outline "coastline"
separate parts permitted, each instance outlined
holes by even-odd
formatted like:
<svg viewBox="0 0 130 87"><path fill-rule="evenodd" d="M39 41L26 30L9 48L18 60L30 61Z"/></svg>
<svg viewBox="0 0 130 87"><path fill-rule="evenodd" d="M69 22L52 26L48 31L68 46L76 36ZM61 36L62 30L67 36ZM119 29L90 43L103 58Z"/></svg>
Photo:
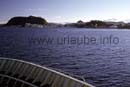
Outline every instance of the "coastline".
<svg viewBox="0 0 130 87"><path fill-rule="evenodd" d="M86 28L99 29L130 29L130 23L121 22L107 21L96 20L92 20L88 22L84 22L81 20L78 21L74 23L64 23L66 24L57 23L47 22L47 20L46 19L41 17L31 16L26 17L20 16L21 17L17 16L19 17L14 17L10 19L7 23L3 24L0 24L0 27L16 27L31 28L83 28L88 29Z"/></svg>

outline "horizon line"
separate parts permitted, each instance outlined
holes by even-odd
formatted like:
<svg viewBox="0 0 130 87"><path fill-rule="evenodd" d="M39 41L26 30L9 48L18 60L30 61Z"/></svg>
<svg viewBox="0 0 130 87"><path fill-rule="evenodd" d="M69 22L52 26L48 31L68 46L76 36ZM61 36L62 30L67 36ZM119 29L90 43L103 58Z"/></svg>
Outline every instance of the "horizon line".
<svg viewBox="0 0 130 87"><path fill-rule="evenodd" d="M47 18L41 17L43 18L49 23L55 23L62 24L73 23L77 23L78 21L89 22L95 20L106 22L119 22L130 23L130 19L120 20L112 18L113 19L103 19L105 20L101 19L93 19L85 21L81 19L80 19L76 21L65 21L61 22L55 21L48 21ZM9 20L3 21L0 20L0 24L5 24L12 18L13 18L12 16ZM16 17L18 17L17 15ZM14 17L15 17L15 16L14 15ZM21 17L22 17L22 16L21 15Z"/></svg>

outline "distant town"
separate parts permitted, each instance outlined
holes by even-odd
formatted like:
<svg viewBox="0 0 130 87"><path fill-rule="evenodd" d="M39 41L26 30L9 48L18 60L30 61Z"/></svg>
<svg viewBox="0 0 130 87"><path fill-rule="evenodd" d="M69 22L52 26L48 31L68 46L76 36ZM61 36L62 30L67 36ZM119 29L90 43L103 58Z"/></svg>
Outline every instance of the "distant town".
<svg viewBox="0 0 130 87"><path fill-rule="evenodd" d="M100 28L104 29L102 28L113 29L130 29L130 23L120 22L106 21L96 20L92 20L88 22L84 22L81 20L80 20L75 23L65 23L67 24L53 23L47 22L44 18L32 16L28 16L30 17L14 17L9 20L6 24L0 24L0 27L30 27L45 28L43 27L52 28L63 27L78 28Z"/></svg>

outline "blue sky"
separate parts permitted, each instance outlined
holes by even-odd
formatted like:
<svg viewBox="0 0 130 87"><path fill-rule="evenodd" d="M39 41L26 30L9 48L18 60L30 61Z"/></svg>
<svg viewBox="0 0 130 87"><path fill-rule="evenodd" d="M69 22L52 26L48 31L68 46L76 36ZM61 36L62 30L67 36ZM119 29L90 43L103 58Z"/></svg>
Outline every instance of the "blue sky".
<svg viewBox="0 0 130 87"><path fill-rule="evenodd" d="M67 22L75 22L79 20L87 21L92 20L106 20L123 21L128 21L130 18L130 0L1 0L0 3L0 23L3 23L8 21L11 17L18 16L31 16L29 15L39 16L45 18L47 21L52 22L64 23Z"/></svg>

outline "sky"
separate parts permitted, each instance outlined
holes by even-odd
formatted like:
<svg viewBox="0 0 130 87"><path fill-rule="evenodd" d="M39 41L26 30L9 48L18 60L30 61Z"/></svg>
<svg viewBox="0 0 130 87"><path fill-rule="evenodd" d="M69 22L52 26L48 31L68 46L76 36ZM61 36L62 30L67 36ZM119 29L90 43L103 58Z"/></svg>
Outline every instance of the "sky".
<svg viewBox="0 0 130 87"><path fill-rule="evenodd" d="M128 22L130 19L130 0L0 0L0 23L5 23L11 18L15 16L29 16L31 15L45 18L48 22L64 23L71 22L77 22L78 20L87 21L93 20L118 21L123 21Z"/></svg>

